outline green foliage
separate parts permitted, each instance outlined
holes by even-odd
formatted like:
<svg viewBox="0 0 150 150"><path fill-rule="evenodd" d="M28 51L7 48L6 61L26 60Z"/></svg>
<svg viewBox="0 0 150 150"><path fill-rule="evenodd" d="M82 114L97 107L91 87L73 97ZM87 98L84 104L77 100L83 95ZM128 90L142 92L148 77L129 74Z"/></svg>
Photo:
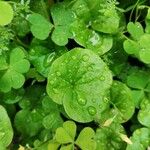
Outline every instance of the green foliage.
<svg viewBox="0 0 150 150"><path fill-rule="evenodd" d="M13 137L13 131L10 120L4 107L2 106L0 106L1 117L0 118L0 145L2 149L7 147L11 142Z"/></svg>
<svg viewBox="0 0 150 150"><path fill-rule="evenodd" d="M2 26L10 24L13 18L13 10L11 6L8 2L0 1L0 19L1 17L0 21L0 25Z"/></svg>
<svg viewBox="0 0 150 150"><path fill-rule="evenodd" d="M72 121L67 121L63 123L63 127L61 127L57 128L56 133L54 137L54 141L51 141L50 145L49 143L49 149L51 149L56 150L59 145L61 145L61 150L69 150L73 149L77 146L81 148L83 150L89 149L90 150L96 150L96 143L93 138L95 137L95 133L93 129L89 127L86 127L81 131L76 140L75 141L76 131L76 124ZM54 142L55 140L55 144L54 146Z"/></svg>
<svg viewBox="0 0 150 150"><path fill-rule="evenodd" d="M90 122L104 110L106 105L103 99L105 91L110 88L111 82L112 82L112 78L111 74L106 65L97 55L92 52L91 51L79 48L76 48L66 53L55 61L53 63L50 69L48 78L47 91L49 95L55 103L62 104L68 116L77 121L82 122Z"/></svg>
<svg viewBox="0 0 150 150"><path fill-rule="evenodd" d="M13 150L109 150L144 150L149 149L150 143L150 72L150 9L148 0L80 0L0 0L0 110L1 114L0 121L0 150L12 149Z"/></svg>

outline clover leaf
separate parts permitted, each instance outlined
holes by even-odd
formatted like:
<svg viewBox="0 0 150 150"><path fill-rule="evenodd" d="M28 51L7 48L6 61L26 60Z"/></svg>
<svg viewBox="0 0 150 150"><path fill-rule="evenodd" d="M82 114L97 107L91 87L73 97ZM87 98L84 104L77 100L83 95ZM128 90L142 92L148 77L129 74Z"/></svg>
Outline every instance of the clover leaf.
<svg viewBox="0 0 150 150"><path fill-rule="evenodd" d="M95 9L92 10L94 10L92 14L92 16L91 25L94 30L99 31L105 33L113 33L117 32L118 28L119 28L120 18L116 9L116 7L112 0L104 1L103 0L100 2L96 4L98 5L95 5Z"/></svg>
<svg viewBox="0 0 150 150"><path fill-rule="evenodd" d="M150 34L144 32L142 25L138 22L135 23L129 22L127 27L128 31L133 39L134 40L129 39L125 40L124 44L124 48L125 50L128 54L132 54L140 60L146 64L149 64L150 62L150 46L149 42Z"/></svg>
<svg viewBox="0 0 150 150"><path fill-rule="evenodd" d="M55 135L55 139L49 144L49 148L55 150L57 149L58 145L61 146L60 150L71 150L75 148L77 146L81 148L83 150L96 150L96 143L93 138L95 137L95 133L93 129L89 127L84 128L80 133L77 139L78 140L75 140L76 132L76 124L72 121L67 121L63 123L63 127L61 127L57 128Z"/></svg>
<svg viewBox="0 0 150 150"><path fill-rule="evenodd" d="M131 118L134 112L135 107L134 102L131 95L131 91L126 85L121 82L117 81L114 81L112 86L110 90L110 98L105 97L106 101L108 101L110 105L102 114L101 121L102 122L103 122L108 119L108 113L110 118L111 115L112 119L114 116L114 122L118 122L122 123L125 122Z"/></svg>
<svg viewBox="0 0 150 150"><path fill-rule="evenodd" d="M130 34L131 34L132 38L138 40L144 33L142 25L138 22L132 23L134 22L129 22L127 26L127 29Z"/></svg>
<svg viewBox="0 0 150 150"><path fill-rule="evenodd" d="M149 83L149 75L146 71L138 70L133 70L135 71L131 72L132 73L128 75L127 80L127 85L134 90L132 90L132 96L134 100L136 107L139 107L139 105L141 101L144 97L145 96L145 92L149 92L148 91L150 92L147 88L146 90L146 88Z"/></svg>
<svg viewBox="0 0 150 150"><path fill-rule="evenodd" d="M70 9L66 8L65 9L65 5L59 4L55 4L51 9L51 14L54 24L54 30L51 37L54 42L55 43L60 46L63 46L67 44L68 42L68 38L70 38L72 36L70 30L70 24L73 22L74 18L73 13Z"/></svg>
<svg viewBox="0 0 150 150"><path fill-rule="evenodd" d="M97 146L96 150L100 150L101 148L101 150L116 149L123 149L125 148L125 144L120 137L120 134L124 134L125 131L124 130L123 126L122 126L119 124L112 123L111 125L107 127L99 128L96 130L96 138L95 138L97 142Z"/></svg>
<svg viewBox="0 0 150 150"><path fill-rule="evenodd" d="M140 105L141 108L138 114L138 119L141 124L147 127L150 127L150 111L149 113L150 105L150 101L147 99L143 99L143 100Z"/></svg>
<svg viewBox="0 0 150 150"><path fill-rule="evenodd" d="M149 146L150 142L150 130L147 128L142 128L135 130L133 134L130 139L131 139L132 143L133 144L128 144L126 150L144 150Z"/></svg>
<svg viewBox="0 0 150 150"><path fill-rule="evenodd" d="M25 82L25 78L22 74L26 73L26 71L27 73L30 67L30 64L28 60L26 59L25 58L25 54L22 48L18 47L14 49L10 52L9 63L8 65L7 63L7 69L4 70L2 75L0 79L0 90L4 92L7 92L11 90L11 88L17 89L21 87L24 83Z"/></svg>
<svg viewBox="0 0 150 150"><path fill-rule="evenodd" d="M31 31L33 35L37 38L41 40L43 40L47 38L48 38L49 35L53 27L53 25L41 15L37 13L32 13L34 14L29 15L28 20L31 24Z"/></svg>
<svg viewBox="0 0 150 150"><path fill-rule="evenodd" d="M71 31L73 34L73 39L79 44L84 47L88 49L90 49L99 54L100 55L102 55L111 49L113 42L112 37L108 35L104 35L97 32L88 28L86 24L81 20L77 19L79 20L77 20L73 23L72 23L71 27Z"/></svg>
<svg viewBox="0 0 150 150"><path fill-rule="evenodd" d="M48 77L47 90L48 95L52 98L53 101L59 104L62 104L68 116L73 119L79 122L89 122L91 121L105 108L106 104L103 99L105 92L109 89L112 82L112 77L111 73L104 62L97 55L91 51L86 49L76 48L66 53L54 61L50 69Z"/></svg>
<svg viewBox="0 0 150 150"><path fill-rule="evenodd" d="M10 24L13 18L14 14L13 10L11 6L8 2L2 1L0 1L0 25L2 25L2 26Z"/></svg>
<svg viewBox="0 0 150 150"><path fill-rule="evenodd" d="M13 138L13 131L10 120L4 107L0 105L0 110L1 114L0 121L0 144L1 148L6 148L11 142Z"/></svg>

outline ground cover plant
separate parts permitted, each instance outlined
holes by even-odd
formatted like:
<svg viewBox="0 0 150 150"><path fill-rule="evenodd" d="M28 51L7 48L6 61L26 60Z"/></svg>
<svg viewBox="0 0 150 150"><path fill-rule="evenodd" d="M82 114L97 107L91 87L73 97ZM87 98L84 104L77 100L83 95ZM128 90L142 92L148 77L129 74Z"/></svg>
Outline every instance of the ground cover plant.
<svg viewBox="0 0 150 150"><path fill-rule="evenodd" d="M150 147L150 0L144 0L55 0L0 0L0 150L148 150Z"/></svg>

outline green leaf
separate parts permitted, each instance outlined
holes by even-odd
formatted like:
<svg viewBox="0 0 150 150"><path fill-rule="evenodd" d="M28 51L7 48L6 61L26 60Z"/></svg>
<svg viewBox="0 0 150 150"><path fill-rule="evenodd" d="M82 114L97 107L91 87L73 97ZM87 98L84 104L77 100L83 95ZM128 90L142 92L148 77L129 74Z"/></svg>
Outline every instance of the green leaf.
<svg viewBox="0 0 150 150"><path fill-rule="evenodd" d="M0 78L0 90L4 91L2 92L7 92L11 90L11 88L17 89L21 87L24 83L25 82L25 78L22 74L27 72L29 70L30 66L30 65L29 61L25 59L25 54L22 48L18 47L18 48L13 49L10 54L8 69L6 70L5 71L1 77Z"/></svg>
<svg viewBox="0 0 150 150"><path fill-rule="evenodd" d="M75 143L83 150L88 150L86 149L91 150L96 150L96 141L94 140L95 134L94 130L92 128L88 127L87 127L83 129L80 133Z"/></svg>
<svg viewBox="0 0 150 150"><path fill-rule="evenodd" d="M144 150L149 146L150 140L150 130L147 128L142 128L138 129L135 131L134 132L131 138L130 138L133 144L128 144L126 150Z"/></svg>
<svg viewBox="0 0 150 150"><path fill-rule="evenodd" d="M89 122L91 121L106 108L106 104L103 100L103 97L106 91L109 89L112 82L112 77L111 73L104 62L97 55L91 51L86 49L76 48L66 53L53 62L53 63L50 69L48 78L47 91L48 95L52 98L53 101L59 104L63 104L63 105L68 116L75 120L79 122Z"/></svg>
<svg viewBox="0 0 150 150"><path fill-rule="evenodd" d="M140 52L140 48L137 42L136 42L132 40L125 40L123 44L124 48L125 51L129 54L139 55L137 54Z"/></svg>
<svg viewBox="0 0 150 150"><path fill-rule="evenodd" d="M90 49L99 54L100 55L102 55L108 51L112 48L113 41L112 37L108 35L104 35L94 31L94 30L89 29L85 23L81 20L80 21L79 19L75 21L71 26L71 31L73 35L73 37L72 38L79 44L84 47L88 49Z"/></svg>
<svg viewBox="0 0 150 150"><path fill-rule="evenodd" d="M117 115L116 120L122 123L123 122L125 122L131 118L134 113L134 111L135 107L134 102L132 98L130 89L124 84L120 82L116 81L118 82L115 81L112 86L111 89L110 93L111 97L110 102L111 100L110 104L112 105L113 109L111 110L112 114L114 113L113 112L117 113L113 115L115 115Z"/></svg>
<svg viewBox="0 0 150 150"><path fill-rule="evenodd" d="M55 137L57 142L61 143L62 144L73 143L74 141L74 140L76 133L76 126L74 122L70 121L67 121L63 123L63 127L61 127L57 128Z"/></svg>
<svg viewBox="0 0 150 150"><path fill-rule="evenodd" d="M138 22L132 23L134 22L129 22L127 26L127 29L130 34L131 34L132 38L136 40L140 39L140 38L144 33L142 25Z"/></svg>
<svg viewBox="0 0 150 150"><path fill-rule="evenodd" d="M139 69L139 71L131 73L127 78L127 83L129 87L137 89L144 89L149 81L149 74L147 72L141 71Z"/></svg>
<svg viewBox="0 0 150 150"><path fill-rule="evenodd" d="M0 121L0 142L1 148L5 147L6 148L11 142L13 138L13 131L10 120L8 116L6 111L3 106L0 105L0 110L1 114Z"/></svg>
<svg viewBox="0 0 150 150"><path fill-rule="evenodd" d="M37 38L41 40L43 40L47 38L48 38L49 35L53 27L54 26L41 15L37 13L32 13L34 14L29 15L28 20L31 24L31 31L33 35Z"/></svg>
<svg viewBox="0 0 150 150"><path fill-rule="evenodd" d="M51 9L51 14L54 24L54 30L52 34L52 41L57 44L57 45L62 46L66 45L68 42L68 38L72 37L71 36L70 29L70 25L73 21L74 19L73 12L69 9L64 6L66 5L59 4L55 4Z"/></svg>
<svg viewBox="0 0 150 150"><path fill-rule="evenodd" d="M150 110L149 112L150 108L150 101L147 99L143 99L143 101L142 101L140 106L141 108L138 114L138 119L141 124L147 127L150 127Z"/></svg>
<svg viewBox="0 0 150 150"><path fill-rule="evenodd" d="M119 124L112 123L109 127L98 128L96 131L96 135L94 136L96 136L95 140L97 141L97 146L96 150L102 150L115 149L113 150L125 149L125 144L120 137L120 133L124 134L124 128Z"/></svg>
<svg viewBox="0 0 150 150"><path fill-rule="evenodd" d="M10 24L12 20L14 15L13 10L11 6L8 2L0 1L0 25L2 25L2 26Z"/></svg>
<svg viewBox="0 0 150 150"><path fill-rule="evenodd" d="M95 8L96 12L94 14L93 12L92 19L92 25L91 25L94 30L99 31L105 33L116 33L119 27L120 19L120 18L115 8L115 6L113 2L114 1L101 1L103 2L99 2L96 7L100 6L99 8Z"/></svg>

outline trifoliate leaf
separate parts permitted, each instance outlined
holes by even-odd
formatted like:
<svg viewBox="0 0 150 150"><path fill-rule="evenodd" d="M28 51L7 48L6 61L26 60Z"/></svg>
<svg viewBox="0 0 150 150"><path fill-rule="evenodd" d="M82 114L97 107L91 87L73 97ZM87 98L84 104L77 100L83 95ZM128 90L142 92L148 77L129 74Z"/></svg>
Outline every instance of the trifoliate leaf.
<svg viewBox="0 0 150 150"><path fill-rule="evenodd" d="M109 89L112 82L112 77L111 73L104 62L100 59L98 55L97 55L91 51L86 49L76 48L66 53L53 62L53 63L50 69L48 78L47 91L48 95L52 98L53 101L59 104L63 104L65 110L69 117L79 122L89 122L91 121L99 114L104 110L107 104L103 101L103 97L106 91Z"/></svg>
<svg viewBox="0 0 150 150"><path fill-rule="evenodd" d="M2 25L2 26L10 24L13 18L13 14L14 16L13 11L13 10L11 6L8 2L2 1L0 1L0 25Z"/></svg>
<svg viewBox="0 0 150 150"><path fill-rule="evenodd" d="M83 150L87 150L85 149L92 150L96 150L96 141L94 140L95 134L94 130L92 128L88 127L87 127L83 129L80 133L75 143Z"/></svg>
<svg viewBox="0 0 150 150"><path fill-rule="evenodd" d="M1 111L0 116L1 114L0 121L0 144L1 148L5 148L11 143L13 136L13 131L10 120L8 116L6 111L3 106L0 105L0 113Z"/></svg>
<svg viewBox="0 0 150 150"><path fill-rule="evenodd" d="M2 92L7 92L11 90L11 88L17 89L21 87L24 83L25 82L25 78L22 74L27 72L29 70L30 66L30 65L29 61L25 59L25 54L23 50L23 49L18 47L18 48L13 49L10 54L8 69L4 71L3 75L0 78L0 90L4 91Z"/></svg>
<svg viewBox="0 0 150 150"><path fill-rule="evenodd" d="M41 15L36 13L31 14L28 18L28 20L31 24L31 31L33 35L37 38L41 40L43 40L47 38L48 38L49 35L53 27L54 26Z"/></svg>

